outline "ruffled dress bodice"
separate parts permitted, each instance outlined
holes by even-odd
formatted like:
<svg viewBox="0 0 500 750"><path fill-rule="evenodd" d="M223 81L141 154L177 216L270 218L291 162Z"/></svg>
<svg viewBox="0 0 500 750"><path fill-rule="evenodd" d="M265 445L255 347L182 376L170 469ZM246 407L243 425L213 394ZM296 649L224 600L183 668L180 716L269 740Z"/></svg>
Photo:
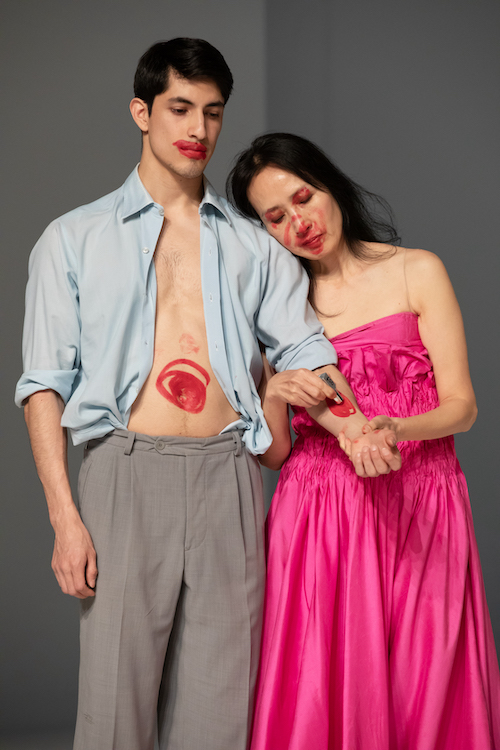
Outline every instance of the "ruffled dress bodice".
<svg viewBox="0 0 500 750"><path fill-rule="evenodd" d="M419 335L417 314L409 312L402 312L379 319L341 334L331 339L338 355L338 368L346 378L354 393L361 410L369 420L379 414L396 417L406 417L427 412L437 407L439 403L431 361ZM429 456L438 461L448 463L454 470L456 463L453 436L435 440L417 441L397 444L404 458L404 472L425 469ZM297 408L292 421L293 430L297 433L300 447L312 456L325 455L318 442L328 444L327 452L330 458L332 453L347 466L351 466L349 459L343 454L336 440L313 420L304 409Z"/></svg>

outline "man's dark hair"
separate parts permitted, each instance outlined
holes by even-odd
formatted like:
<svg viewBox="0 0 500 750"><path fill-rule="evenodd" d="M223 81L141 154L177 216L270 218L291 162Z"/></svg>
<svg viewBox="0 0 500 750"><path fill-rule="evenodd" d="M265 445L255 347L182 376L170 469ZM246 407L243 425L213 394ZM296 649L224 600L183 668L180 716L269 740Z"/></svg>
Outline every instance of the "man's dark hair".
<svg viewBox="0 0 500 750"><path fill-rule="evenodd" d="M134 79L134 95L144 101L147 105L150 114L155 97L165 92L169 85L169 75L173 73L188 80L194 80L213 81L218 87L226 104L231 93L233 85L233 78L230 70L221 53L207 41L201 39L187 38L176 38L168 41L157 42L144 53L139 61Z"/></svg>

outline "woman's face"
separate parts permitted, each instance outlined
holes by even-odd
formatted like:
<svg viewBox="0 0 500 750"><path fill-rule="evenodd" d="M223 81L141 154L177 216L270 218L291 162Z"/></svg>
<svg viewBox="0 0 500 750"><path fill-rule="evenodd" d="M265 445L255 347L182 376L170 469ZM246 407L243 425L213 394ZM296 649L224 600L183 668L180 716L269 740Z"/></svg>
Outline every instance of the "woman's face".
<svg viewBox="0 0 500 750"><path fill-rule="evenodd" d="M331 195L305 182L294 174L273 166L267 166L252 181L248 190L248 198L270 234L295 255L311 260L323 260L332 253L338 252L343 242L341 211L337 203Z"/></svg>

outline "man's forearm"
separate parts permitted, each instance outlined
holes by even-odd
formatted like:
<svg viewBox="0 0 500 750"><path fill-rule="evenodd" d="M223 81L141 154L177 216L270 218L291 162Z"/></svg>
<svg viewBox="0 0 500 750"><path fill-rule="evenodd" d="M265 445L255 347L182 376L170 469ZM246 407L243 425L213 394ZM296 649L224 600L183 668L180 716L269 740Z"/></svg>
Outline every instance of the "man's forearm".
<svg viewBox="0 0 500 750"><path fill-rule="evenodd" d="M25 418L28 429L32 450L38 474L46 496L51 523L55 529L61 516L75 508L72 497L69 479L67 459L67 436L66 431L61 425L61 417L64 407L61 397L52 390L36 392L29 399L24 408Z"/></svg>
<svg viewBox="0 0 500 750"><path fill-rule="evenodd" d="M93 595L97 576L96 555L91 538L81 519L72 497L69 479L67 459L67 438L66 431L61 425L63 403L59 395L52 391L44 391L33 394L25 407L25 415L38 474L44 489L49 511L49 517L55 533L55 538L52 567L63 593L82 599Z"/></svg>

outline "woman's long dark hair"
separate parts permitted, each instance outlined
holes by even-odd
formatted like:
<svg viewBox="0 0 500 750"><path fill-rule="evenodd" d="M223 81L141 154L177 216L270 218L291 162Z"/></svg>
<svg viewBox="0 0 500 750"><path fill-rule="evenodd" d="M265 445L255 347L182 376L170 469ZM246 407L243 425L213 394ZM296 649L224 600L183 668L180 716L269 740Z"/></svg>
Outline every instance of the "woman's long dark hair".
<svg viewBox="0 0 500 750"><path fill-rule="evenodd" d="M380 242L394 244L399 243L399 237L395 228L390 207L384 199L366 190L346 176L336 165L332 163L322 150L310 141L297 135L285 133L273 133L257 137L249 148L240 153L235 164L228 177L226 187L228 197L242 215L261 221L248 198L248 189L253 178L269 165L291 173L320 190L330 193L340 207L343 221L343 236L349 250L355 257L365 260L374 260L376 256L363 246L362 242ZM306 259L299 258L311 281L311 302L314 288L314 278L310 262Z"/></svg>

